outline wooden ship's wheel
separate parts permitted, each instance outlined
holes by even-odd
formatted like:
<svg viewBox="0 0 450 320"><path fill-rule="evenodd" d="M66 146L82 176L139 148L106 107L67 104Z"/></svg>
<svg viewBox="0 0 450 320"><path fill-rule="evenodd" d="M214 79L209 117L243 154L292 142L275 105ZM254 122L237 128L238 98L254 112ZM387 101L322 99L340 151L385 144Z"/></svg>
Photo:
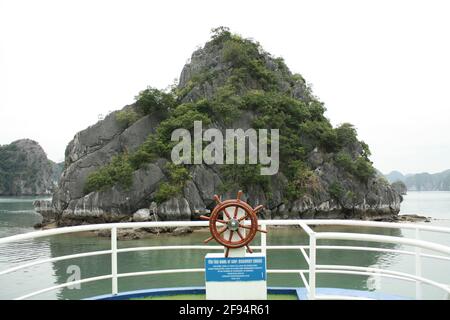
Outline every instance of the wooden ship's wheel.
<svg viewBox="0 0 450 320"><path fill-rule="evenodd" d="M258 227L257 212L263 208L262 204L254 208L253 208L247 203L241 200L242 191L239 191L236 199L231 199L223 201L215 194L214 199L217 203L216 207L214 208L209 217L203 215L199 217L204 220L209 220L209 228L212 236L204 241L206 243L214 239L219 243L226 247L225 257L228 257L229 250L246 246L248 252L252 253L253 251L248 245L256 235L257 231L267 233L267 231L263 230ZM244 225L245 221L250 221L250 225ZM239 209L241 209L241 216L238 218ZM232 237L236 233L239 237ZM224 215L221 217L221 212ZM244 214L242 216L242 210ZM241 229L246 229L245 231Z"/></svg>

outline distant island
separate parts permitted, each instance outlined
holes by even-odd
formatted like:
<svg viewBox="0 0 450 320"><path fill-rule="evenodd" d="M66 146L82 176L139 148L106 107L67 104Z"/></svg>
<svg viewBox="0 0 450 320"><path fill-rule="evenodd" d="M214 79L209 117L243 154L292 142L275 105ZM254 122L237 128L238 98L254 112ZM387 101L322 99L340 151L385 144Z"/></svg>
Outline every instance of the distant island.
<svg viewBox="0 0 450 320"><path fill-rule="evenodd" d="M63 163L58 164L48 159L43 149L38 142L28 139L20 139L9 144L0 146L0 195L14 196L31 195L50 195L56 187L63 168Z"/></svg>
<svg viewBox="0 0 450 320"><path fill-rule="evenodd" d="M399 185L398 182L402 182L408 190L413 191L450 191L450 169L442 172L437 173L433 174L428 173L406 174L405 175L398 171L393 171L385 175L386 178L390 183Z"/></svg>

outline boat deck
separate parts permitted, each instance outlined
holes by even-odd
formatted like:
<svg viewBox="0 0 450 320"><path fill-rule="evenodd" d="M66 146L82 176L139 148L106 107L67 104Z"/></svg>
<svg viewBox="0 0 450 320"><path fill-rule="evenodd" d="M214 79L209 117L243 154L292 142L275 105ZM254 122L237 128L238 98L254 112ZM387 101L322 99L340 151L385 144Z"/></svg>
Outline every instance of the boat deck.
<svg viewBox="0 0 450 320"><path fill-rule="evenodd" d="M124 292L116 295L108 294L89 298L84 300L125 300L136 299L153 300L151 299L166 300L177 299L178 296L185 300L205 300L205 287L184 287L182 288L167 288L143 290ZM316 288L317 294L324 297L338 297L342 299L345 297L349 299L368 300L409 300L409 298L400 296L368 291L334 288ZM268 300L308 300L308 292L305 288L301 287L296 288L292 287L268 287Z"/></svg>

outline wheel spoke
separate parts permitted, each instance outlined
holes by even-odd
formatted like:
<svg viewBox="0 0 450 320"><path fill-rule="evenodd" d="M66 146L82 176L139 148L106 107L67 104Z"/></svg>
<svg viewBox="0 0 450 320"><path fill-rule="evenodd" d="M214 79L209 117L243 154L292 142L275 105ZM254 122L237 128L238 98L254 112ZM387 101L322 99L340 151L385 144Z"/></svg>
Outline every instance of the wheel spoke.
<svg viewBox="0 0 450 320"><path fill-rule="evenodd" d="M229 240L227 240L231 242L234 231L232 230L230 230L229 235Z"/></svg>
<svg viewBox="0 0 450 320"><path fill-rule="evenodd" d="M212 236L204 240L204 242L205 244L209 242L215 238Z"/></svg>
<svg viewBox="0 0 450 320"><path fill-rule="evenodd" d="M229 241L231 242L233 234L233 230L229 230L229 237L228 241ZM228 257L229 252L230 248L228 246L225 253L225 257Z"/></svg>
<svg viewBox="0 0 450 320"><path fill-rule="evenodd" d="M218 234L220 235L228 229L228 226L227 225L225 226L219 230L218 229ZM210 237L203 241L205 242L203 243L207 243L214 239L214 236L212 236Z"/></svg>
<svg viewBox="0 0 450 320"><path fill-rule="evenodd" d="M221 219L216 219L216 223L217 222L224 224L226 224L229 222ZM200 217L201 220L209 220L212 218L202 215Z"/></svg>
<svg viewBox="0 0 450 320"><path fill-rule="evenodd" d="M264 206L263 205L259 205L252 210L256 213L261 210Z"/></svg>
<svg viewBox="0 0 450 320"><path fill-rule="evenodd" d="M246 229L253 229L249 226L245 226L247 225L240 224L239 227ZM257 230L257 231L265 233L267 233L267 230L264 230L258 227Z"/></svg>
<svg viewBox="0 0 450 320"><path fill-rule="evenodd" d="M233 219L236 219L237 217L239 207L237 206L236 205L234 212Z"/></svg>
<svg viewBox="0 0 450 320"><path fill-rule="evenodd" d="M219 204L221 203L221 200L219 196L218 195L214 195L214 197L213 197L215 201Z"/></svg>
<svg viewBox="0 0 450 320"><path fill-rule="evenodd" d="M226 210L226 208L222 210L222 211L229 220L231 220L231 216L229 214Z"/></svg>
<svg viewBox="0 0 450 320"><path fill-rule="evenodd" d="M224 226L221 230L218 230L218 233L219 235L226 231L228 228L228 226Z"/></svg>
<svg viewBox="0 0 450 320"><path fill-rule="evenodd" d="M246 215L238 219L239 223L240 222L244 220L245 220L248 216L247 212Z"/></svg>

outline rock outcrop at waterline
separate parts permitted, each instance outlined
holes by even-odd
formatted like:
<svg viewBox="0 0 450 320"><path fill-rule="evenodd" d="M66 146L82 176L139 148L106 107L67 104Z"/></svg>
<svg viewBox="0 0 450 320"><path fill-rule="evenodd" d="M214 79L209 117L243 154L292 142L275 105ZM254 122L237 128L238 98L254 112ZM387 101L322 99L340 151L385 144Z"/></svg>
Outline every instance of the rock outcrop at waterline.
<svg viewBox="0 0 450 320"><path fill-rule="evenodd" d="M47 158L46 154L40 145L35 141L28 139L23 139L12 142L11 144L0 146L0 195L11 195L15 196L28 195L47 195L52 194L61 173L60 166Z"/></svg>
<svg viewBox="0 0 450 320"><path fill-rule="evenodd" d="M134 215L139 220L184 220L197 219L199 214L214 207L213 194L219 194L224 198L234 197L238 189L244 189L244 199L254 206L261 204L266 205L265 218L334 218L381 219L398 214L402 197L372 167L368 158L370 154L367 145L356 139L356 133L350 125L333 128L323 114L325 109L313 94L301 76L292 74L281 59L274 58L252 41L246 40L223 30L202 48L194 52L189 63L184 66L170 106L154 108L151 103L159 103L161 96L150 96L150 109L158 112L143 112L139 100L120 111L114 112L94 125L76 134L66 149L65 168L51 204L36 203L37 210L46 212L62 225L69 225L90 222L130 221L137 210L151 208L152 215ZM170 154L154 150L157 144L167 145L170 141L162 132L173 123L183 122L189 116L194 120L206 120L209 126L223 130L227 128L241 128L245 130L252 127L280 128L281 163L279 173L259 179L248 172L260 172L246 166L224 169L219 165L187 165L188 177L180 183L170 170ZM127 169L127 186L114 180L118 169L122 175ZM96 171L101 173L92 188L86 188L87 181ZM118 154L122 157L116 167L101 172ZM126 125L121 120L128 114ZM162 186L171 191L162 193ZM135 166L136 158L141 162Z"/></svg>

